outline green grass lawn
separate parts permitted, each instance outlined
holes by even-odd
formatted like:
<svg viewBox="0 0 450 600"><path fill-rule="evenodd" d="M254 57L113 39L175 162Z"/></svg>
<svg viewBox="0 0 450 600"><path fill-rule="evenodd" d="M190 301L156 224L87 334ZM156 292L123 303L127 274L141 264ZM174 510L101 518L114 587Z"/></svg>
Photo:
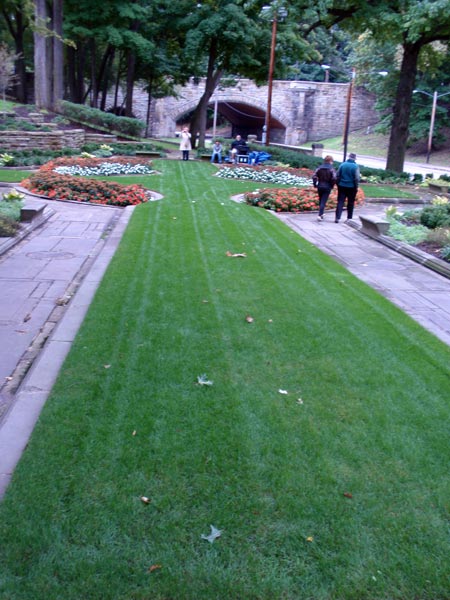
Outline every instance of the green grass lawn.
<svg viewBox="0 0 450 600"><path fill-rule="evenodd" d="M31 171L25 170L20 170L0 169L0 181L8 183L20 183L24 179L28 177L31 173Z"/></svg>
<svg viewBox="0 0 450 600"><path fill-rule="evenodd" d="M162 175L152 176L149 186L165 195L163 200L139 206L98 291L0 508L0 598L11 600L188 600L306 599L400 600L449 598L448 400L450 393L450 349L382 297L265 211L231 201L230 196L250 187L248 183L212 178L213 166L199 162L155 161ZM201 538L213 524L223 533L213 544ZM204 373L213 385L198 385L197 378ZM226 252L247 254L244 258L227 256Z"/></svg>
<svg viewBox="0 0 450 600"><path fill-rule="evenodd" d="M414 199L418 199L418 195L402 189L392 186L382 185L362 184L361 187L365 194L366 198L397 198Z"/></svg>

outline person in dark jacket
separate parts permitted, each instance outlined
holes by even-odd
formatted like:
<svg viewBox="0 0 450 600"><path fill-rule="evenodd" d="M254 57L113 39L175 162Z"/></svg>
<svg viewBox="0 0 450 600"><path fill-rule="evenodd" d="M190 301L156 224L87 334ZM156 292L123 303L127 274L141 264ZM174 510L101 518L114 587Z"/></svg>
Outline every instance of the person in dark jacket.
<svg viewBox="0 0 450 600"><path fill-rule="evenodd" d="M325 156L323 164L318 167L313 175L313 185L317 188L319 199L319 211L318 220L322 222L326 203L332 189L336 183L336 173L333 167L333 157L329 155Z"/></svg>
<svg viewBox="0 0 450 600"><path fill-rule="evenodd" d="M336 209L335 222L338 223L341 217L345 201L347 198L347 221L352 219L355 200L360 179L360 171L358 166L356 163L356 156L354 153L350 153L348 159L340 165L337 173L338 193L337 205Z"/></svg>

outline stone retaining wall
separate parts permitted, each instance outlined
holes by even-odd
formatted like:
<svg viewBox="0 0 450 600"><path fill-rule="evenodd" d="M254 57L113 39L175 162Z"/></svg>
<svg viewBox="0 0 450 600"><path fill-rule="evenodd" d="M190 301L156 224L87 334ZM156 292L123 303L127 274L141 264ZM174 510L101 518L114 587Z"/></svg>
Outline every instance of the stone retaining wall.
<svg viewBox="0 0 450 600"><path fill-rule="evenodd" d="M7 151L18 151L34 149L51 150L59 150L65 148L69 148L80 149L85 143L92 142L101 144L105 143L107 144L117 141L117 137L113 135L104 135L92 133L87 133L82 129L75 129L71 130L59 130L48 132L34 131L30 132L26 131L0 131L0 149Z"/></svg>

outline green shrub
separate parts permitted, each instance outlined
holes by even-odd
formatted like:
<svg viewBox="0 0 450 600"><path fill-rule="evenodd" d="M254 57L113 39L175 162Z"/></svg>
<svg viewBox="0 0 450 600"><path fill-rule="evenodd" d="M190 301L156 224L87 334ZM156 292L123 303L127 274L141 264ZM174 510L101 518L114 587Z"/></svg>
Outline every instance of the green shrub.
<svg viewBox="0 0 450 600"><path fill-rule="evenodd" d="M428 206L423 209L421 215L421 224L430 229L434 229L438 227L446 227L450 226L450 204L444 205Z"/></svg>
<svg viewBox="0 0 450 600"><path fill-rule="evenodd" d="M446 228L438 227L438 228L430 230L427 235L427 241L433 244L443 247L450 244L450 229Z"/></svg>
<svg viewBox="0 0 450 600"><path fill-rule="evenodd" d="M417 225L421 223L421 215L422 209L414 209L403 212L403 214L397 214L396 217L400 222L406 225Z"/></svg>
<svg viewBox="0 0 450 600"><path fill-rule="evenodd" d="M450 245L448 245L441 249L441 257L446 261L450 262Z"/></svg>
<svg viewBox="0 0 450 600"><path fill-rule="evenodd" d="M76 104L65 101L60 102L60 109L64 116L72 120L85 123L115 132L125 136L135 137L139 137L142 131L145 127L145 123L137 119L122 117L80 104Z"/></svg>
<svg viewBox="0 0 450 600"><path fill-rule="evenodd" d="M284 164L288 164L292 167L297 168L307 168L314 170L323 162L322 158L305 154L292 150L271 146L267 150L272 156L273 160L278 161ZM395 183L406 183L410 181L410 175L405 172L399 174L393 171L360 166L360 170L362 179L374 182Z"/></svg>
<svg viewBox="0 0 450 600"><path fill-rule="evenodd" d="M392 212L386 212L386 217L390 224L389 229L389 236L406 244L415 245L422 242L426 239L428 232L427 228L422 225L406 225L399 220L399 215Z"/></svg>
<svg viewBox="0 0 450 600"><path fill-rule="evenodd" d="M321 158L305 154L292 150L270 146L270 148L262 148L272 155L273 160L289 165L294 168L306 168L314 170L323 162Z"/></svg>
<svg viewBox="0 0 450 600"><path fill-rule="evenodd" d="M13 237L16 233L19 228L19 222L7 216L0 213L0 237Z"/></svg>

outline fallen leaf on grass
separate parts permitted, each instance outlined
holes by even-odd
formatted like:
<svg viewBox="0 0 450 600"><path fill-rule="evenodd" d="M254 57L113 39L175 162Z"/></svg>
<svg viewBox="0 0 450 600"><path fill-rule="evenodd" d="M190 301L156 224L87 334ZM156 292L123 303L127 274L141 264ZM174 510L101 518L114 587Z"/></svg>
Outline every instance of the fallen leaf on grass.
<svg viewBox="0 0 450 600"><path fill-rule="evenodd" d="M288 391L283 389L279 389L278 391L280 394L287 395L288 393Z"/></svg>
<svg viewBox="0 0 450 600"><path fill-rule="evenodd" d="M312 542L314 541L314 537L312 536L310 536L306 538L307 543L308 542Z"/></svg>
<svg viewBox="0 0 450 600"><path fill-rule="evenodd" d="M245 253L232 253L229 251L227 251L226 254L226 256L231 257L237 257L246 258L247 256L247 254Z"/></svg>
<svg viewBox="0 0 450 600"><path fill-rule="evenodd" d="M132 436L136 436L137 431L135 430L133 430L132 435Z"/></svg>
<svg viewBox="0 0 450 600"><path fill-rule="evenodd" d="M216 539L220 537L222 532L216 528L212 525L210 525L211 531L210 535L201 534L201 538L210 542L211 543L213 543Z"/></svg>
<svg viewBox="0 0 450 600"><path fill-rule="evenodd" d="M141 496L140 499L144 504L150 504L151 500L147 497L145 496Z"/></svg>
<svg viewBox="0 0 450 600"><path fill-rule="evenodd" d="M206 374L203 374L197 377L197 384L200 385L212 386L213 385L213 381L207 379L207 378Z"/></svg>
<svg viewBox="0 0 450 600"><path fill-rule="evenodd" d="M158 564L154 564L149 567L148 571L151 573L162 568L162 565Z"/></svg>
<svg viewBox="0 0 450 600"><path fill-rule="evenodd" d="M254 322L254 318L252 316L248 315L245 317L245 321L249 323L253 323Z"/></svg>
<svg viewBox="0 0 450 600"><path fill-rule="evenodd" d="M108 364L104 365L105 370L106 369L108 369L112 366L109 364Z"/></svg>
<svg viewBox="0 0 450 600"><path fill-rule="evenodd" d="M344 492L344 497L349 498L353 498L352 494L349 492Z"/></svg>
<svg viewBox="0 0 450 600"><path fill-rule="evenodd" d="M300 397L297 401L297 402L299 405L303 405L303 401Z"/></svg>

